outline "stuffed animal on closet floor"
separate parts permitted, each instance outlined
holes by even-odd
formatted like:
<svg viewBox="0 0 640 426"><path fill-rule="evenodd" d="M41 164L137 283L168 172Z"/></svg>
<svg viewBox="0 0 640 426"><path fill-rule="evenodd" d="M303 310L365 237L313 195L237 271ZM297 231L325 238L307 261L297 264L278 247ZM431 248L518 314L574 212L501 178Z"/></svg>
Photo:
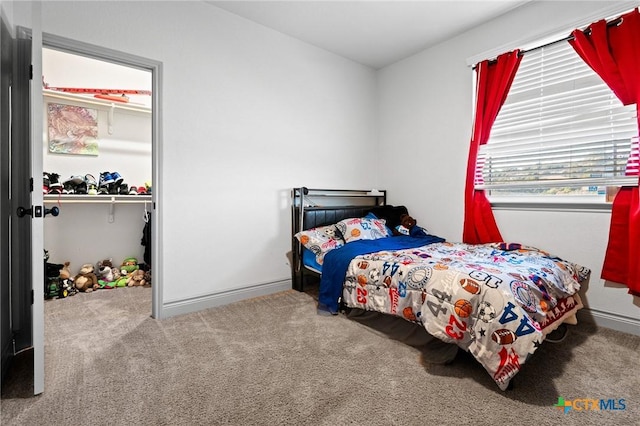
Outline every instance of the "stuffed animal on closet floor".
<svg viewBox="0 0 640 426"><path fill-rule="evenodd" d="M96 263L97 269L98 284L100 289L111 289L114 287L112 283L113 283L114 279L113 271L111 259L106 259Z"/></svg>
<svg viewBox="0 0 640 426"><path fill-rule="evenodd" d="M133 271L130 275L127 280L127 286L131 287L132 286L143 286L147 283L146 282L144 278L145 274L145 272L139 269L134 271Z"/></svg>
<svg viewBox="0 0 640 426"><path fill-rule="evenodd" d="M106 259L104 259L97 262L96 266L99 271L102 267L106 267L113 268L113 266L112 259L110 258Z"/></svg>
<svg viewBox="0 0 640 426"><path fill-rule="evenodd" d="M122 271L118 273L118 279L114 280L113 285L116 287L125 287L127 286L128 274L121 274Z"/></svg>
<svg viewBox="0 0 640 426"><path fill-rule="evenodd" d="M122 275L129 274L134 271L139 269L137 258L133 257L129 257L129 258L124 259L120 268Z"/></svg>
<svg viewBox="0 0 640 426"><path fill-rule="evenodd" d="M98 279L109 283L114 281L114 277L112 268L112 264L110 259L105 259L97 263L97 273Z"/></svg>
<svg viewBox="0 0 640 426"><path fill-rule="evenodd" d="M84 264L81 268L78 274L74 278L74 284L77 289L82 292L89 292L99 288L98 280L96 275L94 272L94 268L93 264Z"/></svg>
<svg viewBox="0 0 640 426"><path fill-rule="evenodd" d="M63 266L60 270L59 273L59 277L64 280L64 279L68 279L71 278L70 269L69 270L70 262L68 261L66 262L64 262Z"/></svg>
<svg viewBox="0 0 640 426"><path fill-rule="evenodd" d="M98 262L97 266L99 271L97 275L98 275L99 281L102 280L108 283L113 283L112 286L121 287L127 286L125 281L119 284L121 276L121 272L119 268L113 266L112 259L110 258Z"/></svg>
<svg viewBox="0 0 640 426"><path fill-rule="evenodd" d="M99 282L102 288L122 287L126 286L126 282L123 282L120 284L121 273L119 268L113 266L112 258L102 260L97 263L98 278ZM99 281L103 281L102 283Z"/></svg>
<svg viewBox="0 0 640 426"><path fill-rule="evenodd" d="M66 292L66 296L74 295L77 291L74 284L74 280L70 272L69 265L70 267L70 262L66 261L64 264L62 269L60 269L59 276L63 294Z"/></svg>
<svg viewBox="0 0 640 426"><path fill-rule="evenodd" d="M118 278L114 278L114 285L117 287L125 287L128 285L128 281L134 271L138 270L139 266L135 257L130 257L125 259L124 259L118 271L114 273L114 277L116 274ZM113 268L114 272L117 268Z"/></svg>
<svg viewBox="0 0 640 426"><path fill-rule="evenodd" d="M119 268L115 267L113 267L111 268L113 276L113 280L114 282L118 281L121 277L121 273Z"/></svg>
<svg viewBox="0 0 640 426"><path fill-rule="evenodd" d="M407 214L401 214L400 219L401 224L397 226L393 229L393 234L397 236L401 235L405 235L415 237L424 237L428 235L425 230L417 225L417 222L414 218Z"/></svg>

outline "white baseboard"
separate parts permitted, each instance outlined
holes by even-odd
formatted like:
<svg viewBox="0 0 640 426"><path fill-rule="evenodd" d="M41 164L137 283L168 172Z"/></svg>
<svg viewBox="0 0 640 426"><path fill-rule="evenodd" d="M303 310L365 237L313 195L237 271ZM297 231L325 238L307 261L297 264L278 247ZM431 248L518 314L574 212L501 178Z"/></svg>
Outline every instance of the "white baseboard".
<svg viewBox="0 0 640 426"><path fill-rule="evenodd" d="M292 283L291 279L286 279L280 281L258 284L246 287L235 289L213 294L205 295L183 300L174 301L163 304L162 309L162 318L166 318L179 315L195 312L214 307L236 302L247 299L271 294L292 289Z"/></svg>
<svg viewBox="0 0 640 426"><path fill-rule="evenodd" d="M589 308L584 308L577 312L578 321L583 321L595 324L599 326L630 334L632 334L640 336L640 320L624 316L617 315Z"/></svg>

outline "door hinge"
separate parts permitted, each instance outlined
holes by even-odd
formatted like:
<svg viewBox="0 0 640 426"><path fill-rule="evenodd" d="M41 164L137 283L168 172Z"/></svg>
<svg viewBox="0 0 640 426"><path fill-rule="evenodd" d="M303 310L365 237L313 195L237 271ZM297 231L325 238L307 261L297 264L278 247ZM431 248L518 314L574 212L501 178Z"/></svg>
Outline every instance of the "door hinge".
<svg viewBox="0 0 640 426"><path fill-rule="evenodd" d="M33 177L31 177L29 181L30 191L31 192L33 192L34 187L33 184L34 184Z"/></svg>
<svg viewBox="0 0 640 426"><path fill-rule="evenodd" d="M33 65L30 65L29 72L29 80L32 80L33 78Z"/></svg>
<svg viewBox="0 0 640 426"><path fill-rule="evenodd" d="M34 303L34 291L32 288L31 293L31 305L35 304Z"/></svg>

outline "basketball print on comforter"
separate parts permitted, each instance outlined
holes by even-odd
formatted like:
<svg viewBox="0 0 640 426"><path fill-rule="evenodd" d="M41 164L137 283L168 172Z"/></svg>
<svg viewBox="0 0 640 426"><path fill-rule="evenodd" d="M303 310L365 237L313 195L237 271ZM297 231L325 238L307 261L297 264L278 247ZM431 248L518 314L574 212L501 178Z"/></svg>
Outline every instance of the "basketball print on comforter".
<svg viewBox="0 0 640 426"><path fill-rule="evenodd" d="M484 367L499 387L504 390L526 361L542 342L546 334L554 329L567 317L573 314L583 306L577 293L581 282L590 274L588 269L551 255L536 248L504 243L477 245L443 242L412 249L379 252L356 257L349 265L343 288L343 300L346 305L395 315L422 324L428 332L444 341L454 343L471 353Z"/></svg>

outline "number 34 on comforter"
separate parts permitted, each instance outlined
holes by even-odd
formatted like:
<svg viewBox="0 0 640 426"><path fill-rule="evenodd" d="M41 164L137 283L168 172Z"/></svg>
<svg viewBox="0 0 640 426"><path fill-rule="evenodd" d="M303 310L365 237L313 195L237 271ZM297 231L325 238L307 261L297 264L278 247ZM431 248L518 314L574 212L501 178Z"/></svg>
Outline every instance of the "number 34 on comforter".
<svg viewBox="0 0 640 426"><path fill-rule="evenodd" d="M502 391L508 388L509 383L544 340L546 335L583 306L578 295L580 283L589 276L589 269L564 260L538 249L517 244L498 243L477 245L441 242L409 249L382 251L356 256L349 264L345 277L342 298L346 306L371 310L398 316L422 324L429 333L446 342L454 343L472 354L483 366Z"/></svg>

